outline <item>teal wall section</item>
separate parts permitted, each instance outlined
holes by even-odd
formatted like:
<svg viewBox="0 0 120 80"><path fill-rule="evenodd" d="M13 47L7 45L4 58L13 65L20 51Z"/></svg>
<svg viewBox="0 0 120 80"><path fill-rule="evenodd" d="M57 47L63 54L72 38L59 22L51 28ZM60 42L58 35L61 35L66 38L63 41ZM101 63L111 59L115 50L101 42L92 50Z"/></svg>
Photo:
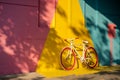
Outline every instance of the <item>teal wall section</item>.
<svg viewBox="0 0 120 80"><path fill-rule="evenodd" d="M120 3L118 0L110 0L112 1L104 0L79 0L80 4L82 8L82 12L83 11L86 23L86 27L88 28L89 32L94 43L95 49L96 49L99 56L99 61L101 65L110 65L110 51L111 51L113 59L113 64L120 64L120 17L119 19L120 15L120 8L118 8ZM113 23L117 25L115 33L117 35L113 38L112 39L113 41L111 42L109 37L108 34L108 23ZM110 46L112 43L112 48L110 48Z"/></svg>

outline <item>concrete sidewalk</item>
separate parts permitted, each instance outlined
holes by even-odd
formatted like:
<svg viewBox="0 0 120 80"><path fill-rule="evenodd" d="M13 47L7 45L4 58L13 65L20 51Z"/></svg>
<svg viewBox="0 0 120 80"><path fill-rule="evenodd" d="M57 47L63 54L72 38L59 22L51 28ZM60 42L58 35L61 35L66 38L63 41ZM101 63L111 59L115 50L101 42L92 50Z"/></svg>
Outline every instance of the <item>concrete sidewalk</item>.
<svg viewBox="0 0 120 80"><path fill-rule="evenodd" d="M42 78L46 78L41 75L36 73L37 72L32 72L30 73L22 74L18 74L10 75L0 76L0 80L41 80Z"/></svg>
<svg viewBox="0 0 120 80"><path fill-rule="evenodd" d="M111 67L102 67L98 68L99 72L91 74L81 75L74 75L64 76L58 77L48 78L35 72L33 72L26 74L20 74L12 75L0 76L0 80L120 80L120 66L113 66Z"/></svg>

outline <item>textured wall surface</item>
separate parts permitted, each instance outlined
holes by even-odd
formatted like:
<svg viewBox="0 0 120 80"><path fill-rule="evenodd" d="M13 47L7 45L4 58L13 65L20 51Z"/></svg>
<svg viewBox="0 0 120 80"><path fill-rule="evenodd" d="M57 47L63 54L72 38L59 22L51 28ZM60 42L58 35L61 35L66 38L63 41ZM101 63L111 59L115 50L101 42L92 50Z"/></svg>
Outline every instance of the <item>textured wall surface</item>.
<svg viewBox="0 0 120 80"><path fill-rule="evenodd" d="M91 46L93 46L93 43L86 26L85 25L84 17L78 0L57 0L59 1L55 0L57 1L56 6L54 17L50 26L50 30L48 34L47 39L46 39L44 47L42 51L40 59L38 63L37 69L36 71L40 73L40 72L44 71L61 69L60 63L59 59L60 61L60 53L62 49L62 48L66 46L66 42L65 44L64 39L69 38L74 38L79 36L80 38L78 42L78 43L82 43L82 40L88 40Z"/></svg>
<svg viewBox="0 0 120 80"><path fill-rule="evenodd" d="M119 7L119 3L120 3L118 0L113 1L111 0L112 1L100 0L79 0L79 1L81 4L82 10L84 13L86 24L86 26L89 32L95 47L99 56L99 60L101 65L111 65L112 63L115 64L120 64L120 22L119 24L120 18L119 20L120 14L120 9L116 8ZM110 29L110 27L108 27L108 24L112 24L111 23L116 25L116 28L112 29L114 30L109 31ZM108 36L110 35L114 36L112 37Z"/></svg>
<svg viewBox="0 0 120 80"><path fill-rule="evenodd" d="M0 0L0 75L10 74L21 73L25 73L29 72L34 71L41 73L48 70L61 70L60 62L59 59L59 55L63 47L67 45L63 40L63 39L70 38L74 38L79 36L80 38L77 42L82 44L82 40L88 40L90 45L94 47L95 47L96 50L99 56L99 61L101 65L110 65L111 63L111 58L110 58L112 55L112 62L115 64L120 64L120 22L119 24L120 19L118 18L120 13L120 9L119 11L117 8L119 4L116 0L114 4L113 5L111 0L108 5L107 1L102 0L98 1L99 0ZM116 37L110 38L108 34L109 32L108 23L112 23L116 24L117 27L114 32L115 36Z"/></svg>
<svg viewBox="0 0 120 80"><path fill-rule="evenodd" d="M40 3L44 5L39 7L41 8L38 8L38 1L36 0L11 0L13 1L5 0L0 0L0 60L0 75L10 74L19 73L24 73L28 72L35 71L38 60L40 56L40 54L43 48L44 43L48 34L50 21L51 21L53 13L53 11L48 10L50 6L54 11L54 4L52 8L51 6L52 0L49 2L50 0L46 3L48 1L44 0L45 1L40 0L39 4ZM38 14L43 14L39 16ZM41 10L38 10L39 9ZM39 21L41 22L38 22Z"/></svg>

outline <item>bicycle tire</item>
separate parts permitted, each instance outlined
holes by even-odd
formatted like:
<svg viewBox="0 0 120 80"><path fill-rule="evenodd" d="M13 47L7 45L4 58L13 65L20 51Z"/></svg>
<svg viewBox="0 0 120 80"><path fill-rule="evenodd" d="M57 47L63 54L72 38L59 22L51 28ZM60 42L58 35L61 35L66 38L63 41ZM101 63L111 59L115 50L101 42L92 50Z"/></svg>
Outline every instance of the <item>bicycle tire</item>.
<svg viewBox="0 0 120 80"><path fill-rule="evenodd" d="M85 50L85 55L84 56L86 61L87 66L90 68L95 68L98 65L98 56L96 50L93 47L89 47ZM89 51L90 51L90 52ZM94 56L94 57L93 57ZM94 59L94 60L93 59ZM94 61L94 62L93 62Z"/></svg>
<svg viewBox="0 0 120 80"><path fill-rule="evenodd" d="M69 47L66 47L61 51L60 56L60 61L61 65L64 70L72 70L74 68L76 61L76 57L73 50ZM69 63L68 64L69 60L67 63L67 58L69 57L68 54L68 52L65 51L70 51L71 53L71 58L68 59L72 60L73 61ZM67 53L67 57L65 54ZM73 58L74 59L72 59L72 58Z"/></svg>

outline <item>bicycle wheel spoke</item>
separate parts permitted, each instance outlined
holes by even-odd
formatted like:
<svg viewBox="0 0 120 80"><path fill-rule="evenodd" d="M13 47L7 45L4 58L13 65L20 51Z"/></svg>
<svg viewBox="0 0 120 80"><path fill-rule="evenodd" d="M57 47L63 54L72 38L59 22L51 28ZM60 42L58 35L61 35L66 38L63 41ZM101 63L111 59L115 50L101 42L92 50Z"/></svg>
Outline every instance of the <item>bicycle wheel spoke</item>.
<svg viewBox="0 0 120 80"><path fill-rule="evenodd" d="M70 70L74 68L72 67L74 67L76 58L74 54L71 49L72 48L66 47L68 48L63 49L62 53L61 51L60 59L62 67L66 70Z"/></svg>
<svg viewBox="0 0 120 80"><path fill-rule="evenodd" d="M97 53L96 52L94 48L90 47L87 49L86 48L85 56L87 65L91 68L93 68L97 65L98 61Z"/></svg>

